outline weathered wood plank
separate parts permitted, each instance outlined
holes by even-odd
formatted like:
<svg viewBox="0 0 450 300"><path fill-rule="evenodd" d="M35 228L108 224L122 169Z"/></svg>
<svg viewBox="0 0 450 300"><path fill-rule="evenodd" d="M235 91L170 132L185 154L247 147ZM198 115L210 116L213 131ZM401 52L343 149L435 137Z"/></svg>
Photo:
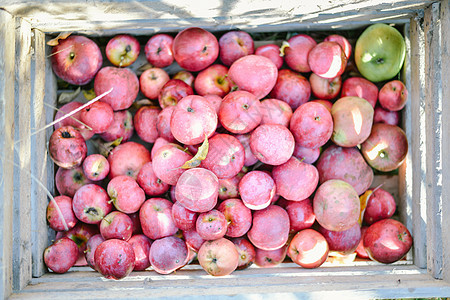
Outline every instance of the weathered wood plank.
<svg viewBox="0 0 450 300"><path fill-rule="evenodd" d="M447 170L450 170L450 103L449 99L450 91L450 83L449 85L450 74L450 1L443 1L441 4L441 12L440 19L442 31L441 42L442 55L441 57L442 83L442 93L443 97L442 102L442 114L443 118L442 123L442 167L444 171L442 175L442 215L445 216L442 221L443 253L443 279L450 283L450 220L448 217L450 214L450 172Z"/></svg>
<svg viewBox="0 0 450 300"><path fill-rule="evenodd" d="M426 205L427 201L425 180L426 180L426 153L427 136L424 124L426 124L425 111L425 51L425 42L422 16L418 15L417 17L411 19L410 28L410 32L411 58L410 62L411 74L411 82L409 87L410 95L410 105L406 109L406 113L411 109L411 123L405 122L404 126L407 134L411 131L411 137L408 136L410 145L409 151L412 165L412 181L411 185L412 191L412 218L415 222L411 232L414 238L414 261L417 266L425 269L427 265L426 249L427 241L427 214ZM407 125L411 126L410 131Z"/></svg>
<svg viewBox="0 0 450 300"><path fill-rule="evenodd" d="M24 288L31 279L31 225L31 192L30 188L31 184L31 156L30 121L31 83L30 78L31 56L31 26L27 21L17 18L16 23L15 89L15 104L14 108L15 122L14 163L15 161L14 184L13 242L13 288L17 290Z"/></svg>
<svg viewBox="0 0 450 300"><path fill-rule="evenodd" d="M443 109L442 81L447 79L442 77L441 61L442 53L441 43L442 29L440 19L440 4L436 3L426 10L424 18L425 48L425 59L426 85L425 101L426 131L427 136L426 149L426 181L427 215L427 268L435 278L442 278L443 266L443 248L442 240L449 237L442 236L442 219L449 217L442 214L442 204L443 200L442 195L442 156L444 152L442 147L443 135L442 120L443 116L442 107Z"/></svg>
<svg viewBox="0 0 450 300"><path fill-rule="evenodd" d="M14 128L14 79L15 33L14 35L15 22L14 17L4 11L0 10L0 51L0 150L0 236L0 298L5 299L9 296L12 290L12 256L13 250L11 246L13 237L12 236L13 194L13 179L14 169L11 163L14 158L13 154Z"/></svg>
<svg viewBox="0 0 450 300"><path fill-rule="evenodd" d="M399 213L400 219L411 232L413 232L413 226L420 226L420 220L416 221L413 217L412 211L413 205L412 180L413 164L411 152L413 124L411 118L411 105L408 105L402 110L402 127L404 130L408 140L409 151L404 163L399 168L399 174L397 182L397 188L399 196L397 208ZM410 92L411 88L411 60L410 23L404 25L403 33L405 38L406 48L406 55L401 78ZM409 104L411 103L411 96L409 93L407 100ZM422 252L426 252L426 248L418 251Z"/></svg>
<svg viewBox="0 0 450 300"><path fill-rule="evenodd" d="M45 32L76 31L95 35L114 34L121 32L140 34L149 34L162 31L173 31L192 26L199 26L209 30L228 30L232 28L244 28L248 30L278 30L286 24L296 25L306 31L308 28L323 29L335 28L357 22L396 21L400 20L407 21L414 11L430 4L432 0L413 1L403 0L364 0L328 0L284 2L257 0L249 1L222 1L218 0L202 1L201 5L193 5L188 2L177 0L155 1L117 1L113 2L101 0L93 1L93 5L86 5L84 1L58 2L49 3L44 6L38 1L30 1L20 2L9 0L3 2L2 6L11 13L26 19L35 27Z"/></svg>
<svg viewBox="0 0 450 300"><path fill-rule="evenodd" d="M32 180L31 185L31 224L32 246L32 273L33 277L41 276L45 273L46 269L43 259L43 251L49 243L48 233L46 221L46 207L48 202L46 193L36 180ZM32 49L34 50L31 63L31 72L32 76L31 81L32 90L31 101L31 127L33 132L38 129L44 127L46 123L46 110L44 105L45 89L45 77L46 55L45 34L34 28ZM46 131L31 136L31 171L34 177L41 182L43 186L47 186L47 149L46 144L47 142Z"/></svg>
<svg viewBox="0 0 450 300"><path fill-rule="evenodd" d="M29 298L33 297L51 299L65 295L72 298L103 298L110 297L112 292L116 298L131 298L136 299L154 297L194 297L218 296L225 299L239 295L257 294L258 297L274 297L270 293L282 292L289 296L301 299L313 295L320 296L341 295L370 298L427 297L432 296L436 297L450 295L450 286L444 282L434 279L424 271L414 266L387 266L381 265L376 267L367 267L356 270L344 267L310 270L297 267L268 269L255 268L236 272L231 275L219 278L208 275L202 270L180 270L170 275L159 275L153 271L133 273L128 277L120 281L106 280L96 273L88 272L78 272L76 279L68 274L57 275L49 274L33 280L32 284L11 298Z"/></svg>

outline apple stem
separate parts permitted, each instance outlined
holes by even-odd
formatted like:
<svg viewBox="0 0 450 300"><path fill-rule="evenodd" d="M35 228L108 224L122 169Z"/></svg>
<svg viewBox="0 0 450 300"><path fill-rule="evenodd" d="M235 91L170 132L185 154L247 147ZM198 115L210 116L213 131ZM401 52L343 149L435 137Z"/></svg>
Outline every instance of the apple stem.
<svg viewBox="0 0 450 300"><path fill-rule="evenodd" d="M92 130L92 128L86 124L76 118L72 116L69 117L82 125L86 127L86 129L91 130ZM44 101L44 105L45 105L59 112L61 112L65 115L67 113L62 112L61 110L56 107L49 104L45 102Z"/></svg>
<svg viewBox="0 0 450 300"><path fill-rule="evenodd" d="M111 89L100 95L83 105L69 113L39 129L30 134L29 136L23 139L18 140L13 144L17 144L44 130L65 119L73 115L92 104L93 103L101 99L105 96L112 92L113 88L112 86Z"/></svg>

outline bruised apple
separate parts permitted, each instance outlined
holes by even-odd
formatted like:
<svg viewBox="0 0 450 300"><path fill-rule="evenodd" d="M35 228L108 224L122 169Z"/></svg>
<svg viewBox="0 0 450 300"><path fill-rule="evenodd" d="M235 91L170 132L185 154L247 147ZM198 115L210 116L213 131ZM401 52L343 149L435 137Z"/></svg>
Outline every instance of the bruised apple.
<svg viewBox="0 0 450 300"><path fill-rule="evenodd" d="M53 132L50 138L49 143L49 154L51 158L58 166L62 168L69 169L79 166L87 155L87 147L84 139L80 132L71 126L63 126Z"/></svg>

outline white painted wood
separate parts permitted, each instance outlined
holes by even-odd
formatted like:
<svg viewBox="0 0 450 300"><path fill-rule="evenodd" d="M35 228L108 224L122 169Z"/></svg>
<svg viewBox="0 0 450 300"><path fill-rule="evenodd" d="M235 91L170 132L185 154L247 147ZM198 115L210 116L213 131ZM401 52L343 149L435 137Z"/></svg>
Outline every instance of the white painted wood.
<svg viewBox="0 0 450 300"><path fill-rule="evenodd" d="M419 15L411 19L410 28L409 42L411 54L410 66L411 70L411 83L406 82L409 91L410 103L406 109L405 115L411 109L411 116L410 129L408 129L408 122L405 122L406 133L412 135L407 137L409 138L409 153L406 164L411 160L412 173L411 181L412 197L412 218L413 222L412 234L414 238L414 260L416 265L422 268L426 268L427 264L426 250L427 240L427 214L426 205L427 201L425 180L426 176L425 168L426 164L426 152L427 136L424 124L426 124L425 113L425 80L426 76L425 69L425 41L423 27L423 16Z"/></svg>
<svg viewBox="0 0 450 300"><path fill-rule="evenodd" d="M232 28L244 28L248 30L281 30L287 23L291 28L294 24L303 30L338 28L352 24L360 24L381 21L407 21L414 11L431 3L432 0L413 1L403 0L327 0L305 1L266 1L262 0L242 1L238 0L226 1L216 0L189 2L177 0L155 1L117 1L113 2L104 0L91 1L89 6L85 1L55 2L46 4L43 10L40 1L28 1L6 0L2 5L6 10L29 21L33 26L45 32L76 31L94 35L115 34L123 32L138 34L148 34L164 31L173 31L192 26L198 26L210 30L228 30Z"/></svg>
<svg viewBox="0 0 450 300"><path fill-rule="evenodd" d="M13 250L11 246L13 237L12 237L13 191L13 177L14 169L11 163L13 161L14 121L14 76L15 36L14 32L15 24L14 17L4 11L0 10L0 42L0 62L0 156L0 225L0 298L4 299L8 297L12 290L12 256Z"/></svg>
<svg viewBox="0 0 450 300"><path fill-rule="evenodd" d="M45 34L39 30L34 28L32 44L33 54L31 64L31 85L32 89L31 102L31 128L33 132L46 125L46 110L44 105L45 91L42 87L46 84L45 79L46 55ZM43 275L47 269L43 261L43 251L48 246L49 241L46 218L47 195L40 185L34 180L31 181L31 224L32 246L32 273L33 277L38 277ZM31 171L35 178L41 182L44 186L48 186L47 181L47 139L46 132L41 132L31 137Z"/></svg>
<svg viewBox="0 0 450 300"><path fill-rule="evenodd" d="M296 299L309 298L315 296L319 299L328 296L344 296L354 298L384 298L445 296L450 294L450 286L444 282L434 279L422 269L412 266L380 266L362 267L356 270L348 267L322 268L311 270L293 266L270 269L253 268L235 272L231 275L223 277L212 277L203 270L180 270L170 275L159 275L153 271L135 272L121 281L106 280L96 273L90 272L78 272L74 274L49 274L37 279L33 279L32 284L19 293L14 295L11 299L19 298L48 299L61 298L62 294L70 298L85 299L114 297L139 299L144 298L171 297L183 298L216 297L226 299L251 294L258 298L263 297L273 299L273 293L285 293L286 297Z"/></svg>
<svg viewBox="0 0 450 300"><path fill-rule="evenodd" d="M450 83L449 85L450 74L450 1L443 1L441 4L441 12L440 16L441 28L441 39L442 55L440 60L442 73L442 114L443 118L442 123L442 166L443 170L442 177L442 215L444 216L442 220L442 225L443 267L443 279L450 283L450 221L448 217L450 214L450 132L450 103L449 99L450 91Z"/></svg>
<svg viewBox="0 0 450 300"><path fill-rule="evenodd" d="M449 217L443 215L442 206L442 176L443 172L442 165L442 156L444 152L442 147L443 135L442 120L443 116L442 105L443 101L442 86L442 81L447 80L442 77L441 61L442 53L441 43L442 29L440 19L440 4L436 3L426 10L424 18L425 50L425 69L426 79L425 102L426 132L427 136L426 149L426 187L427 209L427 267L430 273L436 278L442 278L443 268L443 255L442 232L443 219Z"/></svg>
<svg viewBox="0 0 450 300"><path fill-rule="evenodd" d="M27 21L17 18L16 23L15 89L15 103L14 108L15 128L14 163L15 161L14 180L13 235L13 288L17 290L22 289L28 284L31 278L31 221L30 217L31 213L31 192L30 188L31 184L31 151L30 126L31 80L30 76L31 56L31 26Z"/></svg>

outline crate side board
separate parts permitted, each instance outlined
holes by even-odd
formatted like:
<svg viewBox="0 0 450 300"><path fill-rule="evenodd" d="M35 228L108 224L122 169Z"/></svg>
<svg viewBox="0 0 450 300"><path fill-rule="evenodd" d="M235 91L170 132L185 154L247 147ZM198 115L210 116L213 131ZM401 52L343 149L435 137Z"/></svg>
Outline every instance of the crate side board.
<svg viewBox="0 0 450 300"><path fill-rule="evenodd" d="M5 42L0 43L0 145L0 217L0 298L5 299L12 293L12 281L13 267L12 262L13 250L11 246L13 238L12 234L13 218L13 179L14 169L12 163L14 156L14 150L13 146L14 136L14 88L15 82L14 78L15 36L14 30L15 26L15 20L13 16L4 11L0 10L0 40Z"/></svg>
<svg viewBox="0 0 450 300"><path fill-rule="evenodd" d="M63 295L78 299L107 298L113 293L116 298L131 298L135 299L165 297L189 297L222 296L237 297L243 294L258 294L258 297L270 297L270 293L284 292L295 298L305 298L314 295L323 297L331 294L370 298L427 297L432 296L442 297L450 295L450 286L442 281L433 279L427 272L412 265L408 266L392 266L381 265L355 269L346 267L322 268L314 270L302 269L297 266L272 268L270 269L252 268L236 272L231 275L223 277L213 277L208 275L201 269L180 270L168 276L158 274L154 271L146 272L135 272L125 279L118 281L104 279L99 274L91 272L79 272L75 278L67 274L57 276L50 274L46 275L38 279L34 279L30 285L19 293L15 294L12 298L39 298L54 299Z"/></svg>
<svg viewBox="0 0 450 300"><path fill-rule="evenodd" d="M138 2L120 1L113 2L98 0L88 5L83 1L72 1L68 4L58 0L44 5L37 1L6 1L1 5L7 10L15 15L26 19L36 28L48 33L55 33L63 31L76 31L91 35L116 34L120 33L141 34L150 34L156 32L177 31L181 28L196 26L211 30L229 30L233 28L244 28L248 30L279 30L288 23L292 26L299 26L304 30L313 29L330 29L342 27L344 22L347 29L352 23L356 26L378 21L407 22L409 18L416 10L431 4L432 0L413 1L403 0L398 1L390 0L363 1L359 0L325 0L281 3L274 1L253 0L250 4L246 1L203 1L198 5L194 5L175 0L163 1L142 1Z"/></svg>
<svg viewBox="0 0 450 300"><path fill-rule="evenodd" d="M440 16L442 31L442 35L441 39L442 43L442 53L441 66L443 82L442 83L442 110L443 114L442 131L442 160L443 158L442 167L444 171L442 175L442 215L445 216L442 221L443 253L443 279L450 283L450 219L447 217L450 216L450 131L450 103L449 99L450 95L450 83L449 85L450 74L450 1L443 1L441 8L441 16Z"/></svg>
<svg viewBox="0 0 450 300"><path fill-rule="evenodd" d="M409 140L409 149L406 164L411 163L411 181L412 213L413 227L411 232L414 238L414 260L416 265L422 268L426 268L427 264L426 250L427 238L426 185L425 187L426 175L425 169L426 163L426 141L427 137L424 124L426 124L425 113L425 94L426 90L425 83L425 46L423 24L423 19L421 15L417 15L416 18L411 18L410 29L410 42L408 43L411 47L410 61L411 75L411 83L406 83L409 91L410 103L406 108L405 115L411 110L411 128L408 128L408 122L404 122L405 128L405 132ZM407 170L407 164L406 169L400 168L402 172Z"/></svg>
<svg viewBox="0 0 450 300"><path fill-rule="evenodd" d="M47 270L43 261L43 252L50 242L48 231L43 229L47 227L46 217L47 194L44 188L52 186L47 182L53 182L53 179L48 179L48 169L53 169L51 164L48 163L48 153L46 144L48 139L46 132L43 131L36 134L31 137L31 155L32 167L31 169L33 176L31 184L31 224L32 246L32 275L35 277L42 276ZM45 101L47 101L45 88L46 82L46 55L45 34L39 30L34 29L32 33L34 37L32 46L33 51L31 75L32 96L31 103L31 128L33 132L45 126L48 121L46 115ZM54 194L52 189L50 193Z"/></svg>
<svg viewBox="0 0 450 300"><path fill-rule="evenodd" d="M26 21L20 18L16 18L16 29L15 84L15 95L14 116L15 120L14 163L14 202L13 225L13 289L18 290L22 289L27 285L31 278L31 270L32 266L31 253L31 222L30 218L31 212L31 137L30 139L31 91L30 77L31 69L31 25Z"/></svg>

